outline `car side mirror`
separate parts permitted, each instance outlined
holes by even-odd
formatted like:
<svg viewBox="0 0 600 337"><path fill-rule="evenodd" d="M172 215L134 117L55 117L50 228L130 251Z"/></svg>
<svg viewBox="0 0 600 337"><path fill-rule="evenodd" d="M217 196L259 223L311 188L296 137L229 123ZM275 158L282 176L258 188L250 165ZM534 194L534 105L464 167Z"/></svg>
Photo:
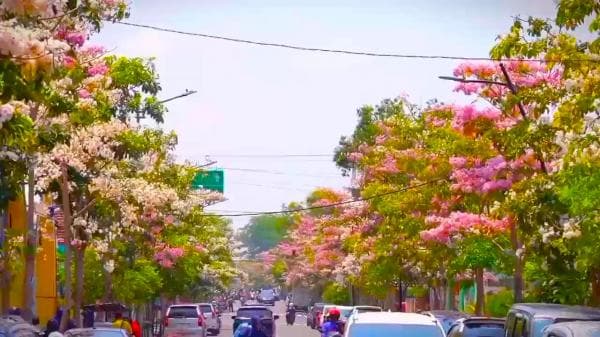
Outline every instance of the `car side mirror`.
<svg viewBox="0 0 600 337"><path fill-rule="evenodd" d="M274 320L277 320L281 317L279 315L274 315Z"/></svg>
<svg viewBox="0 0 600 337"><path fill-rule="evenodd" d="M232 320L235 320L237 318L235 317L237 316L233 315L231 316Z"/></svg>

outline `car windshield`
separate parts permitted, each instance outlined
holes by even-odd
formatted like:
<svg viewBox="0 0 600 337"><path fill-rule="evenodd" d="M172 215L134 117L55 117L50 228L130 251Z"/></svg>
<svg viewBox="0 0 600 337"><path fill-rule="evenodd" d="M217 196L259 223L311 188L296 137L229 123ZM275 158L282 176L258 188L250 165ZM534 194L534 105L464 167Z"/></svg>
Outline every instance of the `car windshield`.
<svg viewBox="0 0 600 337"><path fill-rule="evenodd" d="M272 317L272 312L268 310L264 309L241 309L237 311L237 313L236 317L241 318L249 318L257 316L257 317L270 318Z"/></svg>
<svg viewBox="0 0 600 337"><path fill-rule="evenodd" d="M176 307L171 307L169 311L168 317L171 318L194 318L198 317L197 308L194 306L178 306Z"/></svg>
<svg viewBox="0 0 600 337"><path fill-rule="evenodd" d="M92 329L88 330L81 330L73 333L68 331L65 333L65 337L124 337L124 335L121 331L117 330L104 330L98 329L90 330Z"/></svg>
<svg viewBox="0 0 600 337"><path fill-rule="evenodd" d="M260 296L263 298L270 299L274 297L274 292L271 290L262 290Z"/></svg>
<svg viewBox="0 0 600 337"><path fill-rule="evenodd" d="M212 309L211 306L207 305L204 305L200 306L201 311L204 313L212 313Z"/></svg>
<svg viewBox="0 0 600 337"><path fill-rule="evenodd" d="M482 322L480 323L476 323L468 324L464 332L464 337L477 337L481 336L492 337L500 337L504 336L504 325L502 324L490 322Z"/></svg>
<svg viewBox="0 0 600 337"><path fill-rule="evenodd" d="M366 308L357 308L357 312L359 313L370 312L381 312L381 309L379 308L368 308L364 307Z"/></svg>
<svg viewBox="0 0 600 337"><path fill-rule="evenodd" d="M340 310L341 314L341 317L349 317L351 314L353 310L352 308L348 308L346 309L342 309Z"/></svg>
<svg viewBox="0 0 600 337"><path fill-rule="evenodd" d="M398 336L407 337L443 337L443 333L437 326L431 325L419 325L397 324L355 324L350 327L348 337L394 337Z"/></svg>
<svg viewBox="0 0 600 337"><path fill-rule="evenodd" d="M553 320L549 318L537 318L534 320L534 324L533 333L532 337L541 337L543 333L544 328L553 323Z"/></svg>

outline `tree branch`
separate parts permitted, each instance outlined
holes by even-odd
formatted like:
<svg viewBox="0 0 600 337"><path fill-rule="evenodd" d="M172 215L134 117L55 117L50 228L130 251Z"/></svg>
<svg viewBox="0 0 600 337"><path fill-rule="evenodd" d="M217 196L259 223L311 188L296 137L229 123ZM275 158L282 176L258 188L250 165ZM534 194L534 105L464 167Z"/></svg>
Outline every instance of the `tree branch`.
<svg viewBox="0 0 600 337"><path fill-rule="evenodd" d="M73 219L74 219L80 216L84 213L90 208L96 204L97 200L98 199L92 199L90 202L79 211L73 215Z"/></svg>

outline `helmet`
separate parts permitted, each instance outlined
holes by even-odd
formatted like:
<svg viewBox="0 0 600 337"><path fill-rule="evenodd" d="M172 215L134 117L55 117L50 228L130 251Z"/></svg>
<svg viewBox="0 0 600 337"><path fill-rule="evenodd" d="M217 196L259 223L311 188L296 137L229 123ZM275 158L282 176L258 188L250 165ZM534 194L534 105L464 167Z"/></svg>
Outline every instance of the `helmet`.
<svg viewBox="0 0 600 337"><path fill-rule="evenodd" d="M339 318L341 314L340 310L336 308L333 308L329 310L328 315L330 318L335 319L339 319Z"/></svg>

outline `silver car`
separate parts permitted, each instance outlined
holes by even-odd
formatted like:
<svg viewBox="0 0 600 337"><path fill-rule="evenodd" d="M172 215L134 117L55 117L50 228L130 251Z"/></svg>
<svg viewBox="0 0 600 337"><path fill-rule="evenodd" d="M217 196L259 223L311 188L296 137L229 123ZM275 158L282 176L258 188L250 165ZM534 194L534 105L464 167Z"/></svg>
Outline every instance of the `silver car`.
<svg viewBox="0 0 600 337"><path fill-rule="evenodd" d="M64 333L64 337L129 337L126 331L122 329L114 328L106 328L103 327L99 328L79 328L68 330Z"/></svg>
<svg viewBox="0 0 600 337"><path fill-rule="evenodd" d="M221 317L220 319L221 314L217 312L216 308L210 303L199 303L198 305L201 311L206 322L207 332L216 335L220 334L221 326Z"/></svg>
<svg viewBox="0 0 600 337"><path fill-rule="evenodd" d="M198 304L179 304L177 305L171 305L167 310L164 325L164 337L206 337L206 330L207 332L206 322Z"/></svg>

